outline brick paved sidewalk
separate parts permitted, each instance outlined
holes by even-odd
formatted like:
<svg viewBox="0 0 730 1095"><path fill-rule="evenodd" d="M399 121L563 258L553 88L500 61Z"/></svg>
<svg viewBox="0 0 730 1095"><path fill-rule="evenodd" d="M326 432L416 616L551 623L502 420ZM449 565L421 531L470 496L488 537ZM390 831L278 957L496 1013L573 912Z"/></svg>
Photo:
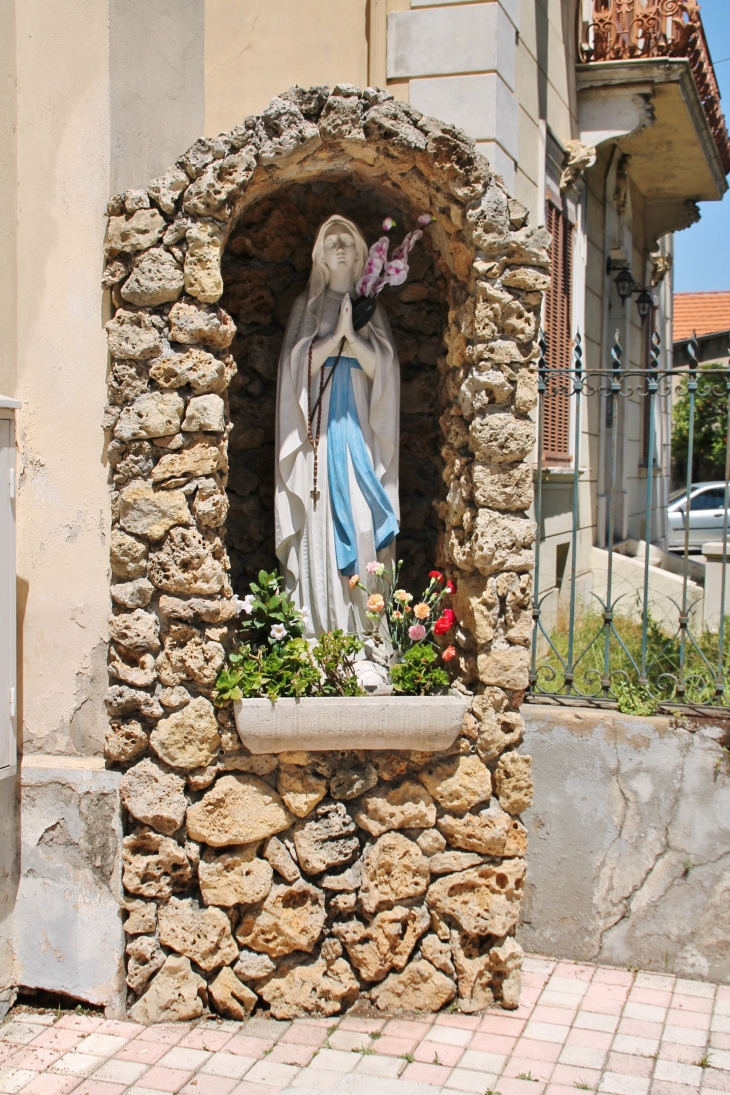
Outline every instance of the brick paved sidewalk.
<svg viewBox="0 0 730 1095"><path fill-rule="evenodd" d="M0 1095L157 1095L161 1092L188 1095L273 1095L284 1090L303 1095L488 1095L574 1095L577 1089L618 1095L695 1095L699 1092L730 1092L730 988L662 975L575 964L531 956L526 959L522 999L518 1012L491 1011L476 1017L456 1012L404 1019L364 1019L298 1020L292 1023L253 1018L245 1023L205 1019L193 1024L142 1026L131 1023L73 1014L12 1012L0 1027Z"/></svg>

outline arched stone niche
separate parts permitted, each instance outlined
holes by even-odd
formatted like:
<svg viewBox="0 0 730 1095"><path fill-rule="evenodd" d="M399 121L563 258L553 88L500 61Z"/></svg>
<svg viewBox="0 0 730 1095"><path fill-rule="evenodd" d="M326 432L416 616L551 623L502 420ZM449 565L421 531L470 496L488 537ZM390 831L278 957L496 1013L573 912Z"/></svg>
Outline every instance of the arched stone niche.
<svg viewBox="0 0 730 1095"><path fill-rule="evenodd" d="M536 330L548 263L546 232L528 227L525 213L462 133L395 101L385 91L344 86L290 91L228 134L197 141L162 178L110 201L104 288L111 290L108 430L113 516L108 763L123 769L122 798L127 812L124 856L131 1013L140 1019L194 1017L207 999L212 1009L235 1018L257 1003L279 1018L302 1013L332 1015L358 999L377 1009L440 1008L456 996L463 1011L517 1004L521 951L514 937L523 885L526 833L518 817L531 798L529 758L517 753L523 730L519 707L527 682L533 525L526 514L531 498L532 409L536 400ZM434 215L411 282L388 306L398 322L417 303L412 337L404 321L398 337L418 343L403 371L408 403L431 424L411 433L423 446L405 457L407 503L429 514L409 531L414 572L435 546L436 560L457 582L457 684L475 694L459 737L445 756L407 751L252 755L239 744L230 711L216 712L209 700L234 622L229 544L239 576L267 549L267 484L276 346L293 292L307 279L311 230L334 207L353 214L371 238L382 212L395 213L407 229L422 211ZM265 531L247 551L245 524L257 521ZM256 492L257 510L247 514L244 501Z"/></svg>

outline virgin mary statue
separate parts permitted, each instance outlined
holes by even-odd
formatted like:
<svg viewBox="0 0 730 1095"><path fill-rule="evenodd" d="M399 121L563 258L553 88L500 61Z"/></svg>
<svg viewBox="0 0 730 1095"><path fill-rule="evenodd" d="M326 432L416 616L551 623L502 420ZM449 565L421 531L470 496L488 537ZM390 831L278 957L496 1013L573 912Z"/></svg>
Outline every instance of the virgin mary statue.
<svg viewBox="0 0 730 1095"><path fill-rule="evenodd" d="M379 305L371 321L358 332L353 329L351 295L367 261L367 245L357 225L336 214L320 226L313 250L313 264L307 290L296 299L288 322L278 368L275 518L276 554L285 577L287 591L308 619L309 637L337 628L350 633L363 631L367 623L363 593L348 580L364 572L368 562L391 563L398 527L399 364L388 320Z"/></svg>

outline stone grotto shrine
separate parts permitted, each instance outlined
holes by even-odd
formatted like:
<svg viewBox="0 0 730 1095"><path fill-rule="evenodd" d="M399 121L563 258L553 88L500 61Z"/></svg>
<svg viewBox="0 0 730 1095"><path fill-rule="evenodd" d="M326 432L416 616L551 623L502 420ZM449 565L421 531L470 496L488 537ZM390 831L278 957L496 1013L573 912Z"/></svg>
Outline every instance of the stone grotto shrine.
<svg viewBox="0 0 730 1095"><path fill-rule="evenodd" d="M188 1019L210 1010L237 1019L259 1007L277 1018L333 1015L351 1006L374 1010L517 1007L522 950L514 937L524 884L527 833L518 817L531 801L530 758L518 752L523 726L519 708L528 680L533 523L525 513L531 504L539 313L549 265L547 232L527 226L526 213L460 130L427 117L381 90L346 86L290 90L227 134L197 141L162 178L110 200L104 287L111 294L109 398L106 420L113 509L108 766L120 770L125 831L123 873L129 1014L139 1021ZM406 588L419 589L434 565L455 581L454 687L468 709L453 744L436 752L416 749L394 735L390 748L312 751L292 737L285 751L254 754L242 745L230 706L214 707L213 690L237 624L238 600L261 569L274 570L274 481L277 362L292 301L306 287L317 228L335 211L357 222L370 245L388 215L406 232L427 212L434 218L412 255L409 280L379 297L392 327L401 367L400 470L401 532L396 545Z"/></svg>

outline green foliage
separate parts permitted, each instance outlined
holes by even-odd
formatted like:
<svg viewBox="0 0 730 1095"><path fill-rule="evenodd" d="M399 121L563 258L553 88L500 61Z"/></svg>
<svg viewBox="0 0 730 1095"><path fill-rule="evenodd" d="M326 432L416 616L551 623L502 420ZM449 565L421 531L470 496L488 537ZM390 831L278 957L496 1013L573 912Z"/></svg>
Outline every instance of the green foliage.
<svg viewBox="0 0 730 1095"><path fill-rule="evenodd" d="M692 481L724 480L726 459L728 410L724 375L707 375L709 371L723 367L719 363L701 365L699 372L699 383L695 398ZM684 382L675 400L672 412L673 421L672 436L672 457L683 481L686 475L689 439L690 415L690 397Z"/></svg>
<svg viewBox="0 0 730 1095"><path fill-rule="evenodd" d="M639 685L637 669L641 664L642 628L640 622L615 612L609 642L608 672L612 691L622 712L640 715L655 714L660 704L680 701L676 686L679 671L681 646L680 633L667 634L651 615L648 620L646 666L648 685ZM724 628L725 637L721 670L727 685L723 695L719 699L714 689L719 659L719 635L707 632L685 638L684 674L685 692L681 702L730 706L730 617L726 617ZM573 636L574 692L598 698L603 696L601 684L606 668L604 664L605 632L602 612L587 607L576 618ZM538 658L538 687L544 692L569 694L565 689L564 666L567 662L568 636L567 620L562 618L549 636L556 650L549 650Z"/></svg>
<svg viewBox="0 0 730 1095"><path fill-rule="evenodd" d="M323 634L318 643L313 649L312 654L323 678L321 695L357 696L365 694L359 685L354 672L354 658L364 645L355 635L347 634L339 630Z"/></svg>
<svg viewBox="0 0 730 1095"><path fill-rule="evenodd" d="M304 618L283 590L284 579L274 572L270 573L260 571L258 577L258 583L251 583L250 592L244 599L241 622L239 629L240 641L255 650L303 637L304 631ZM286 634L280 641L272 636L272 628L285 628Z"/></svg>
<svg viewBox="0 0 730 1095"><path fill-rule="evenodd" d="M402 663L391 666L391 678L395 692L404 695L419 695L423 696L443 693L450 684L448 673L438 664L438 652L432 645L424 643L416 643L404 652Z"/></svg>

